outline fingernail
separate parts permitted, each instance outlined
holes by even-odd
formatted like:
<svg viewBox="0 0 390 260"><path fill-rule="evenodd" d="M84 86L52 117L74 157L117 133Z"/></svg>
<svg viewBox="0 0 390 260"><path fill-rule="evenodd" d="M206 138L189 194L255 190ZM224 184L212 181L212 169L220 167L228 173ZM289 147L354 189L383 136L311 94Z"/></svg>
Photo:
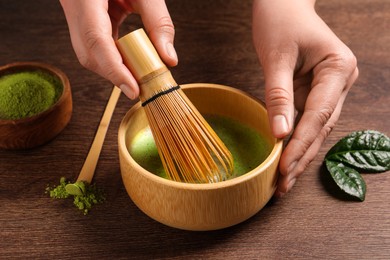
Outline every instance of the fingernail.
<svg viewBox="0 0 390 260"><path fill-rule="evenodd" d="M279 198L283 197L286 193L280 191L276 191L274 195L275 197Z"/></svg>
<svg viewBox="0 0 390 260"><path fill-rule="evenodd" d="M297 161L293 161L288 167L287 172L287 174L289 174L293 171L297 164Z"/></svg>
<svg viewBox="0 0 390 260"><path fill-rule="evenodd" d="M287 191L290 191L294 185L296 181L296 178L295 177L293 178L289 181L287 188Z"/></svg>
<svg viewBox="0 0 390 260"><path fill-rule="evenodd" d="M175 60L176 63L178 60L177 54L172 43L168 42L166 45L166 49L168 54L171 59Z"/></svg>
<svg viewBox="0 0 390 260"><path fill-rule="evenodd" d="M121 85L120 86L121 91L128 97L128 98L133 100L134 98L135 100L135 95L133 91L132 91L130 87L125 84L123 84Z"/></svg>
<svg viewBox="0 0 390 260"><path fill-rule="evenodd" d="M276 115L273 119L273 127L275 136L281 138L279 137L283 137L288 134L288 125L285 116L281 115Z"/></svg>

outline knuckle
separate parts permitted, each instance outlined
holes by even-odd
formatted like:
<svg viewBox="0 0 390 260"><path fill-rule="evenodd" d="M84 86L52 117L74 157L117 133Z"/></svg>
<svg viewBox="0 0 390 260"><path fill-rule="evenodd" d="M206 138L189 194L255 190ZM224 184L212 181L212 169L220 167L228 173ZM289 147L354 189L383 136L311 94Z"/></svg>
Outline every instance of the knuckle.
<svg viewBox="0 0 390 260"><path fill-rule="evenodd" d="M332 67L339 71L346 72L352 75L357 68L357 60L354 54L349 50L348 50L334 55L331 59L331 63Z"/></svg>
<svg viewBox="0 0 390 260"><path fill-rule="evenodd" d="M288 105L291 101L292 98L290 93L284 88L280 87L274 87L269 89L266 97L267 106L270 107L275 107L284 106Z"/></svg>
<svg viewBox="0 0 390 260"><path fill-rule="evenodd" d="M160 24L159 29L164 32L173 35L174 33L174 26L170 17L168 16L162 16L164 17L160 18L159 23Z"/></svg>
<svg viewBox="0 0 390 260"><path fill-rule="evenodd" d="M158 20L157 24L159 25L156 27L151 29L149 33L154 33L168 35L171 37L173 37L175 33L175 31L173 23L170 17L168 16L163 16Z"/></svg>
<svg viewBox="0 0 390 260"><path fill-rule="evenodd" d="M323 141L329 136L336 124L336 122L330 121L329 120L327 124L325 124L325 125L322 130L321 129L320 135L322 139L321 141Z"/></svg>
<svg viewBox="0 0 390 260"><path fill-rule="evenodd" d="M329 123L329 119L330 119L334 111L334 107L330 105L325 105L319 110L314 113L315 120L317 121L319 125L325 126Z"/></svg>
<svg viewBox="0 0 390 260"><path fill-rule="evenodd" d="M94 30L86 30L83 35L84 43L84 51L77 54L78 59L81 65L86 68L92 71L99 72L100 65L95 56L101 54L101 49L103 49L104 48L105 42L101 34L101 33L98 32Z"/></svg>
<svg viewBox="0 0 390 260"><path fill-rule="evenodd" d="M102 44L102 40L100 34L94 30L86 30L84 34L85 43L87 48L93 50L97 48L98 48L98 46Z"/></svg>
<svg viewBox="0 0 390 260"><path fill-rule="evenodd" d="M311 163L315 158L321 146L325 140L330 134L335 126L336 122L331 120L321 129L321 130L314 141L310 142L307 140L305 141L301 140L301 144L303 151L304 149L304 154L301 158L295 169L296 171L297 176L300 176L298 175L304 172L304 171Z"/></svg>
<svg viewBox="0 0 390 260"><path fill-rule="evenodd" d="M104 66L105 68L104 77L109 80L114 81L115 78L116 80L117 74L117 73L115 69L114 70L114 66Z"/></svg>
<svg viewBox="0 0 390 260"><path fill-rule="evenodd" d="M356 81L359 76L359 71L358 67L356 67L353 72L351 76L351 79L352 83Z"/></svg>
<svg viewBox="0 0 390 260"><path fill-rule="evenodd" d="M260 52L262 53L261 58L261 63L264 64L280 64L280 65L284 64L288 66L290 68L294 68L295 66L295 62L296 60L294 59L296 51L294 48L286 47L282 47L278 49L272 49L267 51L263 50Z"/></svg>
<svg viewBox="0 0 390 260"><path fill-rule="evenodd" d="M94 61L86 54L77 54L77 57L81 65L86 68L93 71L96 69L96 65Z"/></svg>
<svg viewBox="0 0 390 260"><path fill-rule="evenodd" d="M312 143L312 141L308 139L304 138L298 138L300 139L296 139L296 143L295 145L298 152L299 150L300 155L299 157L300 159L299 161L300 163L305 154L307 150L308 150ZM298 163L296 167L295 166L296 170L298 167Z"/></svg>
<svg viewBox="0 0 390 260"><path fill-rule="evenodd" d="M297 167L293 170L295 171L294 175L297 177L301 176L304 172L305 170L310 164L313 160L315 158L310 158L303 156L305 157L302 157L297 165Z"/></svg>
<svg viewBox="0 0 390 260"><path fill-rule="evenodd" d="M268 51L264 56L264 58L268 60L272 60L277 62L278 61L283 61L285 58L285 53L279 51L275 49Z"/></svg>

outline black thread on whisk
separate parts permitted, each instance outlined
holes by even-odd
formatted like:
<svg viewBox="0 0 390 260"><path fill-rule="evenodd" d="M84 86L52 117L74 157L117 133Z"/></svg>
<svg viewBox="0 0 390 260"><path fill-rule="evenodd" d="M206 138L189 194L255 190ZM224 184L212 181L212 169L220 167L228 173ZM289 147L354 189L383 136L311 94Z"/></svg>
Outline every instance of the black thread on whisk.
<svg viewBox="0 0 390 260"><path fill-rule="evenodd" d="M159 92L142 103L142 107L146 106L149 103L155 100L159 97L163 95L167 94L176 90L180 89L180 86L178 85L176 86L175 86L169 89Z"/></svg>

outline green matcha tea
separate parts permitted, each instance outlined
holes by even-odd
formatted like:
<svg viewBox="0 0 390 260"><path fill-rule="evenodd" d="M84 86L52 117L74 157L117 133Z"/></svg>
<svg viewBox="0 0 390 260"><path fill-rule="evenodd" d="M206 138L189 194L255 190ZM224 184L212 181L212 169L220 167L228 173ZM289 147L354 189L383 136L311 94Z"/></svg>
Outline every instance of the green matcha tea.
<svg viewBox="0 0 390 260"><path fill-rule="evenodd" d="M0 119L11 120L19 119L33 116L50 108L59 98L63 90L63 89L60 79L44 71L24 71L2 76L0 78Z"/></svg>
<svg viewBox="0 0 390 260"><path fill-rule="evenodd" d="M236 120L226 117L210 115L204 117L233 155L234 163L234 169L233 176L236 177L241 175L250 171L262 163L271 152L271 145L254 129ZM156 147L150 128L148 127L139 132L129 145L128 148L130 154L137 163L145 169L163 178L167 178Z"/></svg>

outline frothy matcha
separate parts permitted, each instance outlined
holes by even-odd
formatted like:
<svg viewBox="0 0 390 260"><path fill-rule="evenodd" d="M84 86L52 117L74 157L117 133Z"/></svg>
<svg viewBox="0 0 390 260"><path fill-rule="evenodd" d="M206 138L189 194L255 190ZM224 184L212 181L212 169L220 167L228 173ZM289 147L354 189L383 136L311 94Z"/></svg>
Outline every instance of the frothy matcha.
<svg viewBox="0 0 390 260"><path fill-rule="evenodd" d="M237 177L252 170L263 162L270 153L271 149L271 145L254 129L236 120L226 117L211 115L206 115L205 118L210 125L231 152L234 160L234 169L233 176ZM167 178L156 147L151 130L148 127L138 133L129 145L128 148L130 154L137 163L145 169L163 178Z"/></svg>

